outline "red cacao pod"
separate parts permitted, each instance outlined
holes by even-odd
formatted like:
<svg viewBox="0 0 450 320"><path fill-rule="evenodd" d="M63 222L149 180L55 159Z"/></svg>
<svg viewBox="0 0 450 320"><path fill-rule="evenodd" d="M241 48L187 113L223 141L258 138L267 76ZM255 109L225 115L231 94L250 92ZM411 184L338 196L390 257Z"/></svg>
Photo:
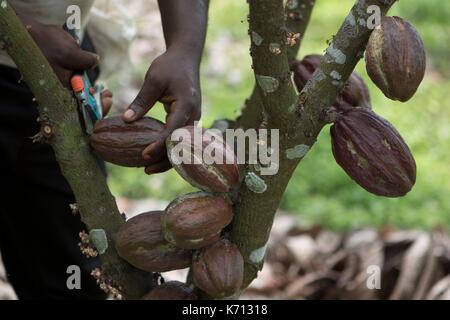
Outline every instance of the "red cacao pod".
<svg viewBox="0 0 450 320"><path fill-rule="evenodd" d="M165 213L162 218L162 227L164 235L167 241L181 248L190 249L196 249L204 247L213 243L219 240L222 229L228 225L232 220L232 208L230 203L222 197L202 192L198 192L185 195L173 201L166 209Z"/></svg>
<svg viewBox="0 0 450 320"><path fill-rule="evenodd" d="M225 142L221 136L211 131L192 126L188 126L175 131L173 135L168 137L166 142L169 159L176 171L187 181L193 186L205 191L225 193L235 188L239 185L239 170L236 157L232 148Z"/></svg>
<svg viewBox="0 0 450 320"><path fill-rule="evenodd" d="M144 149L159 138L159 134L164 128L164 124L156 119L145 117L132 123L125 123L120 116L116 116L103 119L97 122L94 127L94 131L90 138L90 144L94 151L99 157L108 162L127 167L144 167L150 162L144 159L142 153Z"/></svg>
<svg viewBox="0 0 450 320"><path fill-rule="evenodd" d="M343 114L343 116L331 128L332 146L333 154L337 162L353 180L366 190L376 195L390 197L401 197L410 191L415 183L416 175L416 164L410 150L400 135L390 123L373 112L363 108L355 108Z"/></svg>
<svg viewBox="0 0 450 320"><path fill-rule="evenodd" d="M336 100L333 106L339 110L344 110L357 106L371 109L371 101L368 88L363 79L355 72L353 72L344 86L343 90ZM298 91L302 90L314 72L320 64L323 55L311 55L305 56L303 60L291 63L291 69L294 73L294 81L297 87Z"/></svg>
<svg viewBox="0 0 450 320"><path fill-rule="evenodd" d="M130 219L124 224L121 227L116 235L115 246L118 253L121 257L137 268L150 272L164 272L189 267L193 251L183 250L172 245L165 240L161 230L161 218L164 212L160 211L154 211L141 214Z"/></svg>
<svg viewBox="0 0 450 320"><path fill-rule="evenodd" d="M146 300L196 300L198 299L196 295L193 290L185 284L181 282L177 281L170 281L165 283L158 286L152 290L141 299Z"/></svg>
<svg viewBox="0 0 450 320"><path fill-rule="evenodd" d="M209 247L203 249L194 254L192 265L192 269L194 282L198 287L209 295L214 298L222 298L231 296L239 291L243 281L244 269L244 260L237 246L228 240L224 239Z"/></svg>
<svg viewBox="0 0 450 320"><path fill-rule="evenodd" d="M372 80L388 98L404 102L410 99L414 95L418 88L424 77L426 66L426 55L424 45L416 29L409 23L398 17L382 17L380 26L376 27L372 33L368 43L365 56L367 72Z"/></svg>

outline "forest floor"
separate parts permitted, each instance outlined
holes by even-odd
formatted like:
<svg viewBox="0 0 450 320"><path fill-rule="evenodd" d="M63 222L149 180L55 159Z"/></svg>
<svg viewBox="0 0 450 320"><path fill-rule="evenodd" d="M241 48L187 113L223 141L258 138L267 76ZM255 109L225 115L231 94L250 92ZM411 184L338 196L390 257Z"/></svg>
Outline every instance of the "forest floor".
<svg viewBox="0 0 450 320"><path fill-rule="evenodd" d="M279 212L276 217L273 229L267 246L265 266L257 278L243 295L241 299L441 299L450 300L450 239L447 233L441 229L428 232L418 230L398 230L389 226L378 229L366 228L343 232L327 229L318 225L309 225L298 220L295 216ZM155 200L133 201L119 197L118 201L119 209L130 217L143 212L163 209L168 203ZM14 292L7 283L4 270L0 261L0 299L15 299ZM163 273L165 280L185 281L187 269Z"/></svg>

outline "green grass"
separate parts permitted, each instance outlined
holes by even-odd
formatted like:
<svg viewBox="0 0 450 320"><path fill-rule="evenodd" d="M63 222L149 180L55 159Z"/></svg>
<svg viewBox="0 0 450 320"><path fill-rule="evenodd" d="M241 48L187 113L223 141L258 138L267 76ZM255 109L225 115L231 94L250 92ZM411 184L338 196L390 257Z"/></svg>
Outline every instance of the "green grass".
<svg viewBox="0 0 450 320"><path fill-rule="evenodd" d="M390 101L371 83L365 72L364 61L358 65L357 70L366 80L370 87L374 110L394 124L412 149L417 162L418 173L416 186L407 196L399 199L388 199L374 196L364 191L349 178L335 162L331 153L329 132L328 127L322 132L316 145L295 173L283 198L281 207L300 216L303 220L313 223L320 223L334 228L345 229L360 226L390 224L401 227L431 228L437 226L449 226L450 216L450 69L448 44L450 40L450 1L434 0L417 0L413 1L401 1L392 9L391 14L401 16L415 25L424 40L428 53L428 72L425 80L414 98L405 104ZM208 126L215 118L235 118L244 100L249 94L253 85L253 79L248 52L247 26L246 22L247 8L245 1L213 1L211 7L207 49L217 45L219 39L226 39L220 54L226 56L227 64L225 70L211 75L211 67L217 63L216 51L206 50L202 70L202 81L204 101L203 114L204 126ZM110 167L110 183L115 194L133 198L154 197L170 200L181 194L193 190L172 171L163 175L148 177L140 170ZM321 53L326 47L326 41L335 33L351 6L353 1L341 1L319 0L300 54ZM238 81L230 81L230 74L238 73Z"/></svg>

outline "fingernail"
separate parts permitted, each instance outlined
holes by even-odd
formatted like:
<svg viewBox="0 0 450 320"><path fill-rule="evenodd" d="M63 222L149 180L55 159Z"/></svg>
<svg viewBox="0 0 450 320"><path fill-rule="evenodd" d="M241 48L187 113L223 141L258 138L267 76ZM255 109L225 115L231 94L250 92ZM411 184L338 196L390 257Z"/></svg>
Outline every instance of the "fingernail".
<svg viewBox="0 0 450 320"><path fill-rule="evenodd" d="M124 113L124 117L127 119L131 119L135 116L135 112L133 110L129 109Z"/></svg>

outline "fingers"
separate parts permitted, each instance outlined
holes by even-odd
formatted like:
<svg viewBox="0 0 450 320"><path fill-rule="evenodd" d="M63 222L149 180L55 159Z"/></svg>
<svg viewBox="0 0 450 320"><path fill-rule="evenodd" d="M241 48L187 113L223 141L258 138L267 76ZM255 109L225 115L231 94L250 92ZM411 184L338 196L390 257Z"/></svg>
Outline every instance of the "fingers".
<svg viewBox="0 0 450 320"><path fill-rule="evenodd" d="M101 101L103 116L106 116L109 112L113 104L113 95L111 91L110 90L106 90L101 93Z"/></svg>
<svg viewBox="0 0 450 320"><path fill-rule="evenodd" d="M110 111L112 107L113 103L113 102L112 98L103 98L102 101L102 110L103 116L107 116Z"/></svg>
<svg viewBox="0 0 450 320"><path fill-rule="evenodd" d="M196 108L192 113L190 119L187 121L187 125L193 125L195 122L200 120L201 116L201 110L198 108Z"/></svg>
<svg viewBox="0 0 450 320"><path fill-rule="evenodd" d="M154 105L162 95L163 91L160 87L148 81L146 82L140 91L135 99L123 114L123 120L126 122L132 122L143 117Z"/></svg>
<svg viewBox="0 0 450 320"><path fill-rule="evenodd" d="M165 107L168 114L166 118L166 126L161 135L160 139L147 147L143 152L144 159L149 159L156 161L160 158L158 162L145 168L145 172L148 174L153 174L165 172L172 167L171 163L167 160L165 141L170 134L177 129L189 124L193 124L195 121L200 119L201 113L195 106L193 103L184 103L172 102L169 107L166 103Z"/></svg>
<svg viewBox="0 0 450 320"><path fill-rule="evenodd" d="M102 97L107 98L111 98L113 97L113 93L109 90L107 89L105 90L101 93Z"/></svg>
<svg viewBox="0 0 450 320"><path fill-rule="evenodd" d="M100 58L98 55L81 49L77 47L72 47L67 53L64 57L64 61L61 61L61 65L65 68L71 70L89 70L99 64Z"/></svg>
<svg viewBox="0 0 450 320"><path fill-rule="evenodd" d="M164 132L167 136L177 129L182 127L186 125L190 120L193 116L197 116L197 108L195 103L190 101L176 101L170 105L169 111L166 117L166 123Z"/></svg>
<svg viewBox="0 0 450 320"><path fill-rule="evenodd" d="M143 158L146 160L153 161L157 161L159 160L165 155L166 151L165 141L167 136L166 135L162 133L158 140L146 147L142 153Z"/></svg>
<svg viewBox="0 0 450 320"><path fill-rule="evenodd" d="M156 142L150 145L143 151L143 155L144 159L154 159L160 154L165 151L165 140L173 131L186 125L188 121L191 117L191 110L193 110L193 104L179 102L175 101L170 105L166 119L166 123L165 128L160 135L160 139Z"/></svg>
<svg viewBox="0 0 450 320"><path fill-rule="evenodd" d="M156 163L146 167L145 172L148 174L154 174L164 172L168 170L172 167L166 156L166 151L165 140L175 130L189 124L193 124L195 121L200 119L201 113L195 106L193 103L184 103L174 102L169 105L165 104L166 111L168 112L166 119L166 126L161 135L160 139L147 147L143 152L144 159L150 159L154 161L158 159L158 157L162 159Z"/></svg>
<svg viewBox="0 0 450 320"><path fill-rule="evenodd" d="M55 73L64 87L69 88L71 88L70 81L71 78L73 74L73 72L71 71L58 66L52 66Z"/></svg>
<svg viewBox="0 0 450 320"><path fill-rule="evenodd" d="M166 171L170 169L172 166L168 159L166 157L165 159L155 164L150 165L145 168L145 172L150 175L151 174L161 173Z"/></svg>

